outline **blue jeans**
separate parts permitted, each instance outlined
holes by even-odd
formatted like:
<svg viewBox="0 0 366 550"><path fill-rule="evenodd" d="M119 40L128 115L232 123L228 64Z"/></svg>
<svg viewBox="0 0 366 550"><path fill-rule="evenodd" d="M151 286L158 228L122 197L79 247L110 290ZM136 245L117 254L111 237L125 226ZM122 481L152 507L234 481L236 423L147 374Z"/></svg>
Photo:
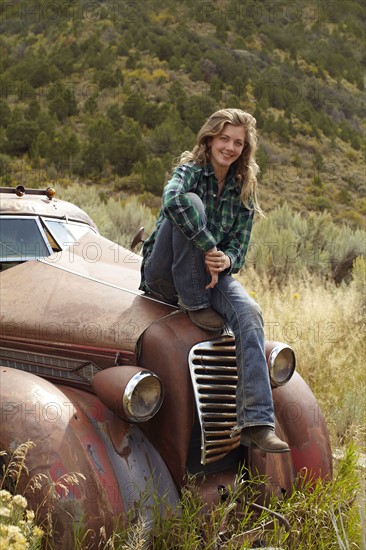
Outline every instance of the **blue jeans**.
<svg viewBox="0 0 366 550"><path fill-rule="evenodd" d="M187 239L178 226L165 219L159 229L152 253L144 265L145 282L150 290L171 304L179 303L183 309L194 310L212 306L220 315L233 332L235 337L238 372L238 383L236 393L237 429L253 426L265 426L274 427L274 416L272 395L265 353L265 343L262 314L258 305L248 294L239 282L227 274L220 274L218 284L212 289L204 289L212 277L206 271L203 252ZM190 193L190 197L202 217L205 218L204 206L197 195Z"/></svg>

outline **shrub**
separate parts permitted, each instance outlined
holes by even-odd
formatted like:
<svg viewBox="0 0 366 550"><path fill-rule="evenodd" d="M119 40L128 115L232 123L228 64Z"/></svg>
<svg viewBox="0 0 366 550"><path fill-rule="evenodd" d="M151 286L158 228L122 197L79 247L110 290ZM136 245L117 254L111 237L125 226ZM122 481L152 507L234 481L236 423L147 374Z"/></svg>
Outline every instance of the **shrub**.
<svg viewBox="0 0 366 550"><path fill-rule="evenodd" d="M326 277L330 277L338 283L344 280L350 281L353 261L359 256L366 255L366 245L365 232L361 230L353 230L349 227L336 225L332 220L329 213L319 213L313 212L305 216L291 210L289 205L285 204L273 211L268 217L257 220L254 225L252 241L248 252L247 265L252 265L257 272L267 276L280 285L286 282L289 276L294 275L300 277L307 273L316 274Z"/></svg>
<svg viewBox="0 0 366 550"><path fill-rule="evenodd" d="M110 196L107 200L101 201L100 190L95 186L82 186L73 184L65 188L56 189L59 196L63 199L74 203L87 212L92 218L97 225L102 235L111 240L116 242L122 246L129 247L133 237L139 227L145 226L145 237L151 233L155 225L156 219L149 208L142 204L137 197L133 197L123 202Z"/></svg>
<svg viewBox="0 0 366 550"><path fill-rule="evenodd" d="M11 119L11 112L10 108L6 102L2 100L0 100L0 126L5 127L7 127Z"/></svg>
<svg viewBox="0 0 366 550"><path fill-rule="evenodd" d="M163 189L166 171L162 162L159 158L153 158L148 160L146 164L142 166L142 181L145 192L146 191L156 195L161 195Z"/></svg>
<svg viewBox="0 0 366 550"><path fill-rule="evenodd" d="M49 102L49 110L51 114L55 114L59 121L63 121L68 117L74 115L78 113L77 103L74 94L73 90L64 86L61 82L57 82L52 85L48 93L47 98Z"/></svg>

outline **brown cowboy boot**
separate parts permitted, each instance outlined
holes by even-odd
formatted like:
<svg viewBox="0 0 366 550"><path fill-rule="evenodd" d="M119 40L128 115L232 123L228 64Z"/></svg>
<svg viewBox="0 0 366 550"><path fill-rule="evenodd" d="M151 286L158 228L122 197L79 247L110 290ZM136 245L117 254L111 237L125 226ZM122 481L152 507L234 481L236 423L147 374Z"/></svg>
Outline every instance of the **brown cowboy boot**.
<svg viewBox="0 0 366 550"><path fill-rule="evenodd" d="M265 426L256 426L243 429L240 438L241 444L250 447L257 447L265 452L276 453L290 452L288 444L277 437L272 428Z"/></svg>
<svg viewBox="0 0 366 550"><path fill-rule="evenodd" d="M208 331L215 331L220 330L224 328L224 323L222 319L218 313L211 307L207 307L207 308L195 310L186 310L191 320L199 327Z"/></svg>

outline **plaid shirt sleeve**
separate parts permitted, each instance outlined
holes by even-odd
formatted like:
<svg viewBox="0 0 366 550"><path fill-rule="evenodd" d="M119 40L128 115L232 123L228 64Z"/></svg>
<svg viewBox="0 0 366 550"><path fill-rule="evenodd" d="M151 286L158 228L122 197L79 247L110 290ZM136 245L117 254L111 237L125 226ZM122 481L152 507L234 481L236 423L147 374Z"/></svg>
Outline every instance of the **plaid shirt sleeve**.
<svg viewBox="0 0 366 550"><path fill-rule="evenodd" d="M187 194L189 192L194 192L197 186L199 173L193 166L187 165L181 165L175 170L171 179L164 189L163 196L163 207L164 215L178 226L189 240L192 240L196 246L205 252L216 246L217 244L212 234L207 227L202 221L198 213Z"/></svg>
<svg viewBox="0 0 366 550"><path fill-rule="evenodd" d="M229 274L238 272L243 267L248 249L249 245L253 222L254 214L254 210L249 210L243 206L240 211L231 230L229 235L225 238L219 246L231 260L231 265L228 271Z"/></svg>

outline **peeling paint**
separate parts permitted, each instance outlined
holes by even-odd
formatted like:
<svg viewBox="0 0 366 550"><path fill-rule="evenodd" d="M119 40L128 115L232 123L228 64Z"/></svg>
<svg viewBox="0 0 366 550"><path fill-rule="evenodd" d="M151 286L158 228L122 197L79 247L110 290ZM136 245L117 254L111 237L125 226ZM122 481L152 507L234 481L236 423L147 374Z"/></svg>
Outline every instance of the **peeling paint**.
<svg viewBox="0 0 366 550"><path fill-rule="evenodd" d="M91 446L93 445L88 444L87 447L88 452L96 466L98 471L99 472L104 474L106 472L105 471L98 458L98 456L96 450Z"/></svg>

